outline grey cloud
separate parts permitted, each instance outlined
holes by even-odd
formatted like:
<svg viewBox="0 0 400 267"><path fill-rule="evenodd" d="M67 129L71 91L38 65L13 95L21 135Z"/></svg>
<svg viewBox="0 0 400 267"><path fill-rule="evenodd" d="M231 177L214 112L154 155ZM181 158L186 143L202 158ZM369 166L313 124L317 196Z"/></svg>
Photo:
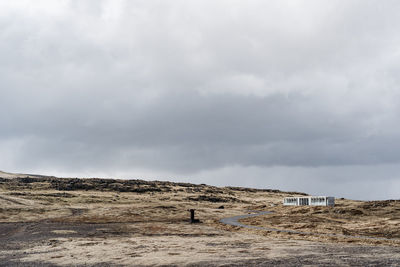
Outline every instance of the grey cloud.
<svg viewBox="0 0 400 267"><path fill-rule="evenodd" d="M371 168L399 164L399 73L398 30L400 5L395 1L304 1L284 3L280 1L218 2L199 1L170 3L155 1L68 1L61 3L42 1L29 9L19 3L0 3L0 151L0 168L6 170L53 170L66 174L93 171L97 173L134 173L139 169L178 177L187 176L197 180L201 172L216 176L220 170L240 168L251 171L259 167L265 175L273 174L273 168L308 169L302 173L316 179L315 169L329 170L339 176L350 169L361 175ZM281 171L276 179L283 181L279 185L296 184ZM380 175L379 180L393 181L397 169L388 170L390 179ZM235 175L228 184L246 184L243 178ZM346 176L349 181L362 181L363 177ZM206 177L201 182L215 181Z"/></svg>
<svg viewBox="0 0 400 267"><path fill-rule="evenodd" d="M400 161L397 145L398 138L389 136L367 136L368 129L359 116L347 117L336 116L323 108L315 109L308 98L299 97L289 100L282 96L258 97L224 96L205 96L195 95L171 95L136 112L129 107L113 108L118 110L113 117L108 114L108 110L93 104L77 111L55 109L52 113L39 112L23 124L15 126L12 120L8 127L13 135L30 136L40 139L39 146L33 141L33 147L28 143L26 151L23 155L30 158L29 151L36 153L43 151L44 155L54 155L55 149L68 156L68 153L82 155L77 158L72 157L68 162L81 161L87 156L93 164L109 160L125 152L127 163L153 168L162 168L177 171L198 171L205 168L214 168L234 164L269 166L273 165L308 166L362 164L392 163ZM161 161L153 162L152 157L159 157Z"/></svg>

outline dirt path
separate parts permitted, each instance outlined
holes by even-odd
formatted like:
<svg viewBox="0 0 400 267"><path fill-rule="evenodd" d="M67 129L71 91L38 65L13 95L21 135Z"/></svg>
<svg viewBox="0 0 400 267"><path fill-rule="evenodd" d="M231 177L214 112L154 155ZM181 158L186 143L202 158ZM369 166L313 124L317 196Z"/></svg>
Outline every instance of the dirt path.
<svg viewBox="0 0 400 267"><path fill-rule="evenodd" d="M339 237L344 238L367 239L376 240L393 241L400 241L400 239L394 239L379 237L375 237L355 235L347 235L331 233L316 233L291 230L272 228L257 226L243 224L239 222L239 220L254 217L274 213L271 211L250 211L255 213L242 215L226 218L221 219L220 222L229 225L241 227L251 229L268 231L275 232L289 233L293 234L308 235L320 236Z"/></svg>

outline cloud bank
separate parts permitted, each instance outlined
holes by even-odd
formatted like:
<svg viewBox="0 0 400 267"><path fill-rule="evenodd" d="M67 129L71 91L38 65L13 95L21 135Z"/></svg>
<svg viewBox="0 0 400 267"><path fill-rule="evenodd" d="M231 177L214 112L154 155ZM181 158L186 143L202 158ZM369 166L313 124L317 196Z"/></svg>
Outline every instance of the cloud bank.
<svg viewBox="0 0 400 267"><path fill-rule="evenodd" d="M0 2L0 164L0 168L7 171L21 171L60 175L116 176L128 178L171 179L225 185L237 185L286 189L367 199L400 197L394 187L400 188L400 120L399 111L400 37L398 33L400 4L396 1L171 1L43 1Z"/></svg>

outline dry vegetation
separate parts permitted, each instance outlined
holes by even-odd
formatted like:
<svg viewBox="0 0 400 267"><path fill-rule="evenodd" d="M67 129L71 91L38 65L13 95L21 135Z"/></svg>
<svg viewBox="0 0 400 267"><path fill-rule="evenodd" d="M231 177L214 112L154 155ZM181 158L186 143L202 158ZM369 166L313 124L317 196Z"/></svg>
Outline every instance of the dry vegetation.
<svg viewBox="0 0 400 267"><path fill-rule="evenodd" d="M282 229L287 229L310 233L321 233L336 234L348 236L360 236L377 238L377 240L371 239L356 241L359 242L388 243L395 245L400 245L400 200L371 201L355 201L339 199L334 208L326 207L276 207L269 209L275 213L268 215L245 219L240 222L245 224ZM318 239L325 238L329 239L329 237L317 236ZM355 242L355 240L346 237L348 241ZM311 236L310 238L317 238Z"/></svg>
<svg viewBox="0 0 400 267"><path fill-rule="evenodd" d="M65 179L33 175L16 175L0 173L0 207L0 259L6 266L13 263L75 265L115 264L126 265L216 265L227 264L282 265L299 260L299 255L313 263L318 263L322 258L317 257L316 251L352 249L361 247L365 244L378 244L392 247L371 247L369 251L359 252L359 256L373 257L382 263L382 259L398 262L396 241L344 239L274 233L246 229L220 224L219 219L243 214L250 210L273 210L274 214L246 219L245 224L287 229L296 229L309 232L326 232L399 238L400 205L399 201L361 202L340 199L336 208L281 208L282 197L301 193L229 187L221 187L155 181L99 179ZM196 208L196 217L201 220L201 224L190 224L188 209ZM352 263L351 259L333 258L333 264ZM324 245L306 240L315 240L329 243ZM343 242L339 247L337 241Z"/></svg>

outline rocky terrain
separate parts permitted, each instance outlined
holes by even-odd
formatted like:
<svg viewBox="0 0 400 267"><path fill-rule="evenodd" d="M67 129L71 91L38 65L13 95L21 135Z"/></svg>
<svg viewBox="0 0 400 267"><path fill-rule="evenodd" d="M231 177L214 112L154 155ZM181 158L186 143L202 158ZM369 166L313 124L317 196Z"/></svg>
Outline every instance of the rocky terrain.
<svg viewBox="0 0 400 267"><path fill-rule="evenodd" d="M61 178L37 175L0 173L0 266L188 266L282 266L315 265L334 266L341 265L364 266L400 265L400 202L395 200L367 202L339 199L335 207L282 207L282 198L288 196L305 195L297 192L283 192L278 190L225 187L156 181L133 180ZM271 214L244 219L243 224L306 231L311 235L284 233L242 228L223 224L219 219L250 213L255 210L275 212ZM193 224L189 222L189 209L195 209L195 214L200 223ZM313 235L317 233L341 233L344 237ZM357 235L379 237L384 239L365 239L353 237Z"/></svg>

